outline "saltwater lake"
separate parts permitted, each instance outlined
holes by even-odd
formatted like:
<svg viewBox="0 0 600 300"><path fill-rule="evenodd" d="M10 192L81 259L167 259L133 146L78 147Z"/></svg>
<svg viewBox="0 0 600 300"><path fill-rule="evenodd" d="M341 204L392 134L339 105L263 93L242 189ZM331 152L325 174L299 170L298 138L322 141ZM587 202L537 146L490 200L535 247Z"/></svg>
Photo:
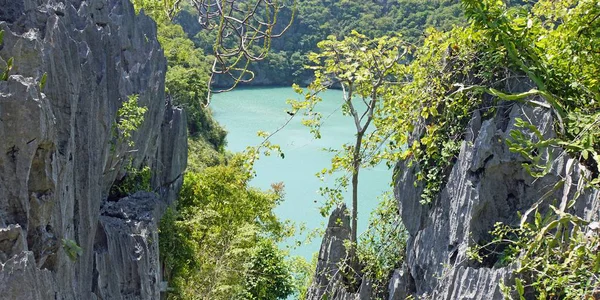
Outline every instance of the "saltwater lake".
<svg viewBox="0 0 600 300"><path fill-rule="evenodd" d="M280 145L285 155L283 160L277 155L262 158L255 164L256 176L251 183L255 187L268 189L273 182L285 182L285 201L275 210L280 219L288 219L298 223L305 223L308 229L322 228L328 220L320 215L319 208L325 199L318 193L319 187L333 185L333 177L323 182L314 175L324 168L330 166L331 154L321 149L326 148L338 148L344 143L353 142L355 129L352 119L348 116L343 116L340 109L342 98L342 92L333 90L323 94L323 102L319 104L319 111L323 114L322 139L314 139L308 128L301 124L301 116L297 116L282 130L270 140L274 143ZM248 145L259 145L263 139L256 136L258 130L273 132L289 119L287 99L299 98L290 87L271 87L269 88L239 88L233 91L214 95L211 104L214 116L228 132L227 145L228 150L236 152L245 150ZM359 185L359 234L366 229L370 212L376 206L379 195L390 189L391 171L383 165L373 169L361 170ZM320 237L315 239L309 244L303 244L291 252L295 255L301 255L309 259L319 248L321 241ZM351 195L349 191L346 196L348 207L351 207Z"/></svg>

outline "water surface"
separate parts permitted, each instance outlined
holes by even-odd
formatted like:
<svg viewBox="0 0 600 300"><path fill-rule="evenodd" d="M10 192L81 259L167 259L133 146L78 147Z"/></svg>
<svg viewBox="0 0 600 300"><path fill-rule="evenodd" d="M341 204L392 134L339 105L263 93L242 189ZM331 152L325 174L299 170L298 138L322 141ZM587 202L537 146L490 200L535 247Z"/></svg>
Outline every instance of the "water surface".
<svg viewBox="0 0 600 300"><path fill-rule="evenodd" d="M338 148L344 143L353 142L355 130L353 120L348 116L343 116L340 109L342 92L333 90L323 94L323 100L318 110L323 114L322 139L314 139L308 128L300 123L301 117L297 116L270 140L274 143L280 145L285 155L284 160L278 156L262 157L255 166L257 176L250 182L253 186L268 190L273 182L285 182L285 200L276 210L276 214L282 219L289 219L297 223L305 223L308 229L322 227L327 220L320 215L319 208L325 199L318 194L319 187L333 185L333 178L328 178L325 183L314 175L324 168L330 166L332 154L322 150L324 148ZM290 118L286 111L290 108L285 100L298 97L290 87L270 87L268 88L247 88L237 89L231 92L214 95L211 105L215 118L228 131L227 144L228 150L236 152L245 150L248 145L259 145L263 139L256 136L256 132L260 130L274 132ZM384 166L380 166L374 169L361 170L359 185L359 234L366 229L369 213L376 206L377 198L381 193L390 189L391 170ZM321 240L320 236L308 244L303 244L291 253L311 259L313 253L318 250ZM351 206L351 195L349 191L344 195L349 208Z"/></svg>

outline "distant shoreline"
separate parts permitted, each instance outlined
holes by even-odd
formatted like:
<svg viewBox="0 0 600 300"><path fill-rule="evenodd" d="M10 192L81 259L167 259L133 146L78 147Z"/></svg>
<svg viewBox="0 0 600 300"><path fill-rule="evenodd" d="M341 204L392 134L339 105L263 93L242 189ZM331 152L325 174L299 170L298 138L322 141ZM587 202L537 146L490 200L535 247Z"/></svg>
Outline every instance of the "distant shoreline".
<svg viewBox="0 0 600 300"><path fill-rule="evenodd" d="M266 88L288 88L286 87L292 88L292 84L288 85L268 84L240 84L233 90L244 89ZM214 85L212 90L217 89L223 89L230 88L230 86L226 86ZM335 90L343 90L339 87L331 87L328 89ZM306 88L309 86L303 85L298 85L302 88Z"/></svg>

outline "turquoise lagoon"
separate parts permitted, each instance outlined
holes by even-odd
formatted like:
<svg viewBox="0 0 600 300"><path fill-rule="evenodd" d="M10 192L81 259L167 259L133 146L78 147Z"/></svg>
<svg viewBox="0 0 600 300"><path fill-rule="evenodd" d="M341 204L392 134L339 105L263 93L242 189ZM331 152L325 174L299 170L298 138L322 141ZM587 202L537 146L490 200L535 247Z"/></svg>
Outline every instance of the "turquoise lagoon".
<svg viewBox="0 0 600 300"><path fill-rule="evenodd" d="M322 94L323 100L318 110L323 114L322 139L314 139L308 128L300 124L301 116L297 116L283 129L272 138L272 142L280 145L285 155L284 160L278 156L262 157L255 165L256 176L251 183L255 187L268 189L272 183L281 182L285 184L285 201L275 210L280 219L288 219L298 223L304 223L308 229L323 228L328 219L321 216L319 208L325 199L318 193L319 187L333 185L333 177L322 181L315 176L317 172L330 165L332 154L322 150L326 148L339 148L343 143L352 142L355 130L352 118L343 116L340 109L342 96L341 91L332 90ZM286 112L290 107L285 100L299 98L290 87L270 87L266 88L240 88L233 91L214 95L211 105L215 119L228 130L227 149L234 152L244 151L248 145L258 145L263 140L256 135L259 130L273 132L282 126L290 118ZM379 195L390 189L391 171L386 166L382 165L372 169L361 170L359 185L359 234L365 230L370 212L376 207ZM315 239L309 244L303 244L291 252L295 255L301 255L309 259L318 249L321 242L321 237ZM348 191L345 195L349 208L351 196Z"/></svg>

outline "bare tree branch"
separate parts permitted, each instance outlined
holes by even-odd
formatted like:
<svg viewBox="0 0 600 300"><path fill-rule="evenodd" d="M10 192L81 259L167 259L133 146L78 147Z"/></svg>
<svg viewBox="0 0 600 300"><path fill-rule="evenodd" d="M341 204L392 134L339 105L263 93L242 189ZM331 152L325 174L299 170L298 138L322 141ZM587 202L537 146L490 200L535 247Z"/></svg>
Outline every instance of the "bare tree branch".
<svg viewBox="0 0 600 300"><path fill-rule="evenodd" d="M229 91L240 83L251 81L255 76L248 68L251 62L263 60L269 52L271 45L271 39L279 37L288 30L294 20L297 0L188 0L198 13L198 22L205 30L215 31L215 41L212 53L215 57L211 70L208 97L203 106L209 106L211 93ZM215 75L225 75L232 79L233 83L231 87L211 92L211 86L215 79ZM290 8L291 16L289 20L282 20L278 17L281 11ZM182 0L176 0L176 5Z"/></svg>

